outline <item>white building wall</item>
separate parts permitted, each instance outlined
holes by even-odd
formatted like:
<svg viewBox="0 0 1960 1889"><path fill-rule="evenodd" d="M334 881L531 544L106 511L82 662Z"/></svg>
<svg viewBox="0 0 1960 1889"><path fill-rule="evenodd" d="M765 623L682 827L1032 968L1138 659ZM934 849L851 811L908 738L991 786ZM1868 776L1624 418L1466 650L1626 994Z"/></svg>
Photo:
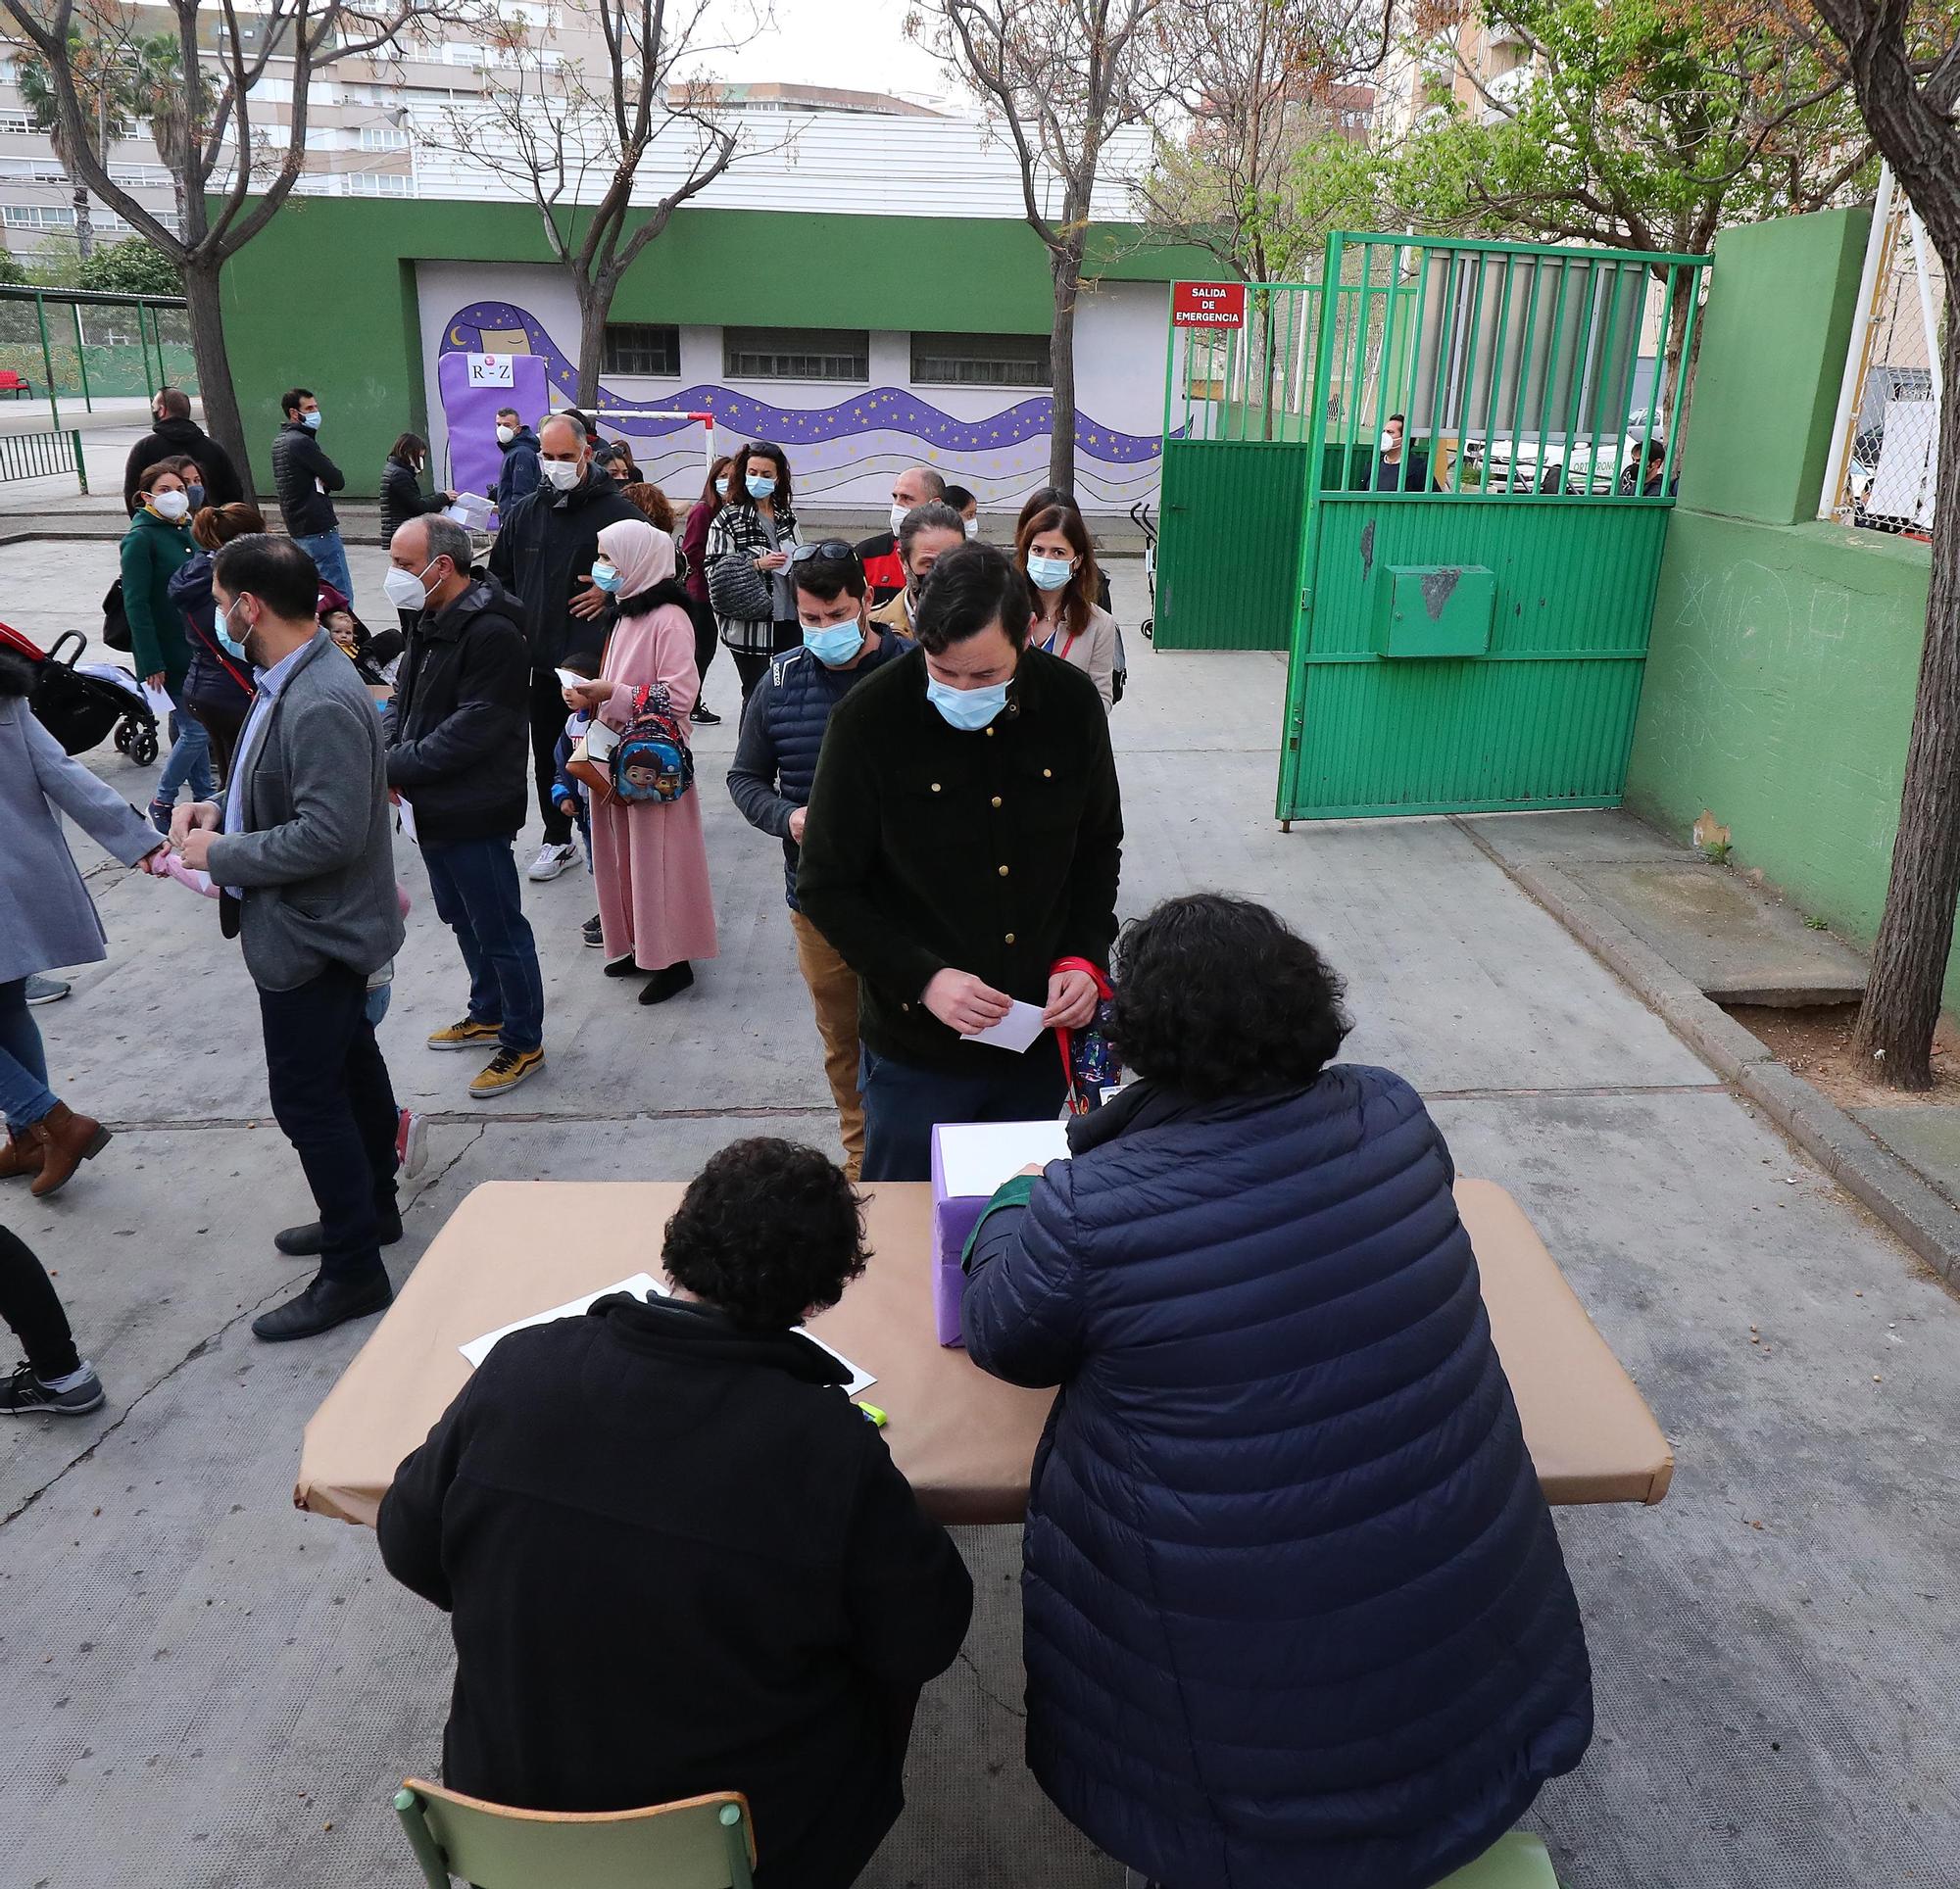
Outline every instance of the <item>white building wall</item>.
<svg viewBox="0 0 1960 1889"><path fill-rule="evenodd" d="M1050 439L1045 389L913 385L909 333L871 330L868 382L732 381L723 370L722 330L689 324L680 329L680 375L670 378L604 375L600 411L603 432L627 437L643 469L675 498L699 492L706 447L703 428L606 416L613 409L705 406L717 413L716 448L727 453L758 434L775 439L788 453L799 501L808 506L885 506L895 471L921 460L974 491L984 511L1011 513L1047 476ZM1084 296L1077 317L1078 433L1076 488L1086 510L1117 513L1155 494L1162 411L1167 290L1161 283L1108 283ZM437 387L437 362L444 351L542 353L557 406L570 404L577 326L576 302L563 270L544 266L422 263L416 270L432 446L438 464L446 463L447 433Z"/></svg>

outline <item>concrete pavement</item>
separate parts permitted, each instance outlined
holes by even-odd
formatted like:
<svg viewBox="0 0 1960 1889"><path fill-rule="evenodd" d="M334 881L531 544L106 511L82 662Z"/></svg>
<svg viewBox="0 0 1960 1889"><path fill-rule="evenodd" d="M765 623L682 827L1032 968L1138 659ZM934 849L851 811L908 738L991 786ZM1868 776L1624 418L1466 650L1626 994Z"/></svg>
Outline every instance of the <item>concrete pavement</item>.
<svg viewBox="0 0 1960 1889"><path fill-rule="evenodd" d="M1264 654L1158 656L1132 637L1132 692L1113 715L1129 828L1122 910L1200 886L1263 897L1303 927L1350 978L1354 1057L1396 1066L1430 1096L1461 1166L1514 1189L1674 1440L1680 1470L1663 1507L1560 1513L1597 1671L1600 1732L1582 1769L1546 1790L1529 1820L1549 1838L1567 1889L1775 1889L1956 1880L1956 1642L1948 1572L1960 1559L1960 1492L1944 1427L1960 1363L1960 1305L1770 1129L1451 822L1276 827L1270 812L1284 664ZM59 1089L122 1133L56 1202L0 1194L0 1213L47 1258L111 1393L99 1418L0 1429L0 1879L46 1889L277 1883L348 1889L415 1880L387 1802L402 1774L434 1768L451 1669L444 1623L382 1574L369 1534L290 1511L299 1430L368 1328L296 1347L256 1346L244 1324L305 1276L270 1250L271 1231L311 1213L295 1162L268 1120L252 990L208 902L104 866L94 877L114 952L42 1019ZM836 1147L812 1027L789 944L774 845L743 827L719 786L733 722L703 735L702 786L723 950L689 996L648 1012L603 979L575 933L594 906L582 874L526 890L548 976L550 1073L498 1106L465 1098L469 1059L426 1053L421 1037L460 1012L464 981L411 848L400 863L417 903L383 1041L402 1092L435 1113L430 1161L390 1262L399 1279L468 1186L492 1177L683 1178L726 1138L764 1128ZM864 1878L867 1889L1034 1883L1114 1889L1122 1874L1053 1815L1021 1770L1014 1532L964 1531L981 1602L966 1652L923 1703L906 1817ZM93 622L113 546L0 548L0 616L41 639ZM151 777L105 749L90 759L140 802ZM1118 617L1144 615L1139 573L1117 565ZM356 553L364 601L379 599L379 553ZM726 657L710 673L710 701L733 708Z"/></svg>

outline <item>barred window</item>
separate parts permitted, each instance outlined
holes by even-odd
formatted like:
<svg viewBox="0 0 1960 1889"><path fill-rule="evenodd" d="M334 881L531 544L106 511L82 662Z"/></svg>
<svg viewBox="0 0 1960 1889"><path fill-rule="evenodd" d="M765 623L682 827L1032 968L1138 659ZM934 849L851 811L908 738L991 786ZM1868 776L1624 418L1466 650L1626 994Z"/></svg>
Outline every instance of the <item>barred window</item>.
<svg viewBox="0 0 1960 1889"><path fill-rule="evenodd" d="M847 381L868 381L868 330L730 327L724 330L724 370L731 378Z"/></svg>
<svg viewBox="0 0 1960 1889"><path fill-rule="evenodd" d="M1053 384L1048 335L964 333L914 333L911 338L911 378L914 384L968 385L986 387L1045 387Z"/></svg>
<svg viewBox="0 0 1960 1889"><path fill-rule="evenodd" d="M641 323L609 323L605 330L602 371L610 374L666 377L677 377L680 372L679 336L678 326Z"/></svg>

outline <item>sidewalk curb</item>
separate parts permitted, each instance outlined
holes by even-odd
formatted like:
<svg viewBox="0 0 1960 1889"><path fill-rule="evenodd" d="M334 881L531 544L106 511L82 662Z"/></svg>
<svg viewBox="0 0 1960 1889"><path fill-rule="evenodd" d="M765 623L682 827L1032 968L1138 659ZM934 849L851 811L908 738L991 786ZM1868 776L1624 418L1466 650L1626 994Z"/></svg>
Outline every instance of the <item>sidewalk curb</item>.
<svg viewBox="0 0 1960 1889"><path fill-rule="evenodd" d="M1960 1210L1829 1098L1775 1060L1768 1048L1628 929L1569 874L1554 866L1511 861L1479 831L1458 818L1451 821L1459 831L1614 973L1703 1060L1947 1282L1960 1285Z"/></svg>

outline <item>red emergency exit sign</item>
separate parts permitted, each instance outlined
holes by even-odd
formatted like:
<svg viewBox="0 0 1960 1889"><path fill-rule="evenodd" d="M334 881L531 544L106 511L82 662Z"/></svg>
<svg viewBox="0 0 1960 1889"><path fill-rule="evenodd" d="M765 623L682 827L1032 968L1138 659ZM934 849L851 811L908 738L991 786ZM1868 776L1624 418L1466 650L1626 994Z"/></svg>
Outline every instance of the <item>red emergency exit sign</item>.
<svg viewBox="0 0 1960 1889"><path fill-rule="evenodd" d="M1178 282L1173 284L1172 318L1175 326L1225 328L1243 328L1246 316L1246 285L1242 283L1215 283Z"/></svg>

